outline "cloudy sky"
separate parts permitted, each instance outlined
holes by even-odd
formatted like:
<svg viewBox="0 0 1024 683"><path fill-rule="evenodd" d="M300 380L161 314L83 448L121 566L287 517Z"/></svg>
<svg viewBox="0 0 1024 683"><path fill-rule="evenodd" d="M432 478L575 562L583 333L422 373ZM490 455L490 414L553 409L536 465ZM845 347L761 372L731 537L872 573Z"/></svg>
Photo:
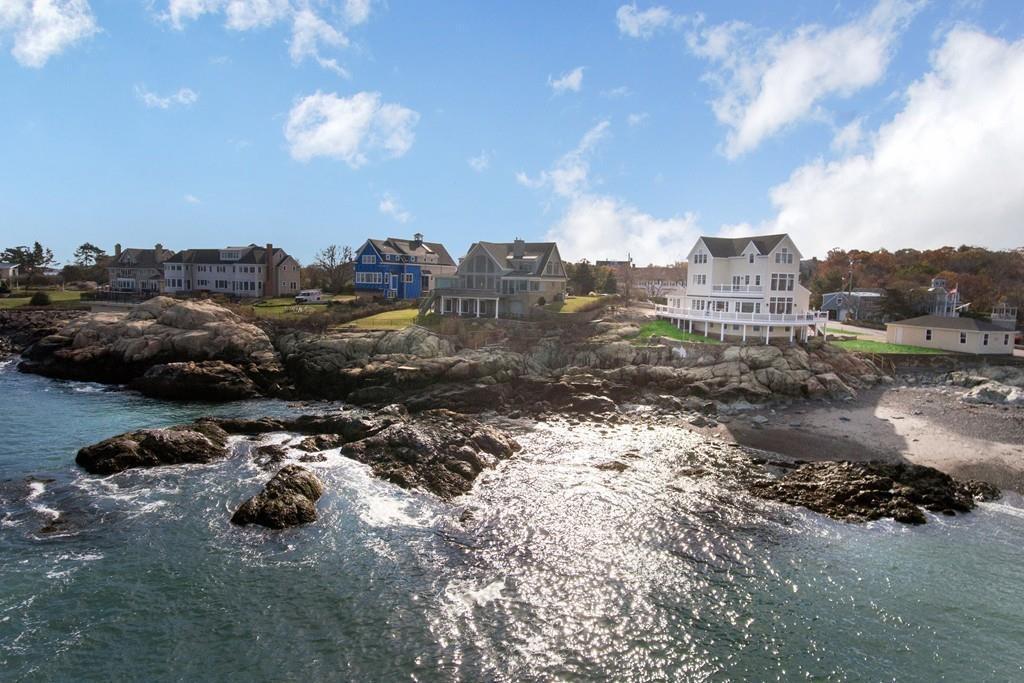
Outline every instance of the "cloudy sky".
<svg viewBox="0 0 1024 683"><path fill-rule="evenodd" d="M976 244L999 249L1024 245L1024 1L932 0L636 3L596 1L522 2L371 0L0 0L0 247L40 240L66 260L77 244L189 247L275 242L305 261L330 243L358 245L368 236L424 234L460 254L474 240L557 239L567 258L623 258L628 251L641 263L681 260L697 235L787 231L807 255L823 255L830 247L891 248Z"/></svg>

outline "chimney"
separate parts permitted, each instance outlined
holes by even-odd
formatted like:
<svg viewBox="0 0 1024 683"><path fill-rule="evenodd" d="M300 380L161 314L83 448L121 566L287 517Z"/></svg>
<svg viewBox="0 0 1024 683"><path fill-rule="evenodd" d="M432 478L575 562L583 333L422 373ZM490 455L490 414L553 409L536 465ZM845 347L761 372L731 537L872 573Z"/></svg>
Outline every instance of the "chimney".
<svg viewBox="0 0 1024 683"><path fill-rule="evenodd" d="M272 297L278 295L277 278L277 273L274 264L274 248L271 242L266 244L265 267L264 290L264 297Z"/></svg>
<svg viewBox="0 0 1024 683"><path fill-rule="evenodd" d="M413 235L414 240L413 243L414 248L417 248L421 246L423 241L423 236L420 232Z"/></svg>
<svg viewBox="0 0 1024 683"><path fill-rule="evenodd" d="M519 238L515 238L513 245L513 258L518 259L522 259L525 255L525 241Z"/></svg>
<svg viewBox="0 0 1024 683"><path fill-rule="evenodd" d="M122 252L122 247L120 243L116 243L114 248L115 252L115 257L120 255Z"/></svg>
<svg viewBox="0 0 1024 683"><path fill-rule="evenodd" d="M155 246L156 258L159 259L160 255L163 250L163 247L161 243L156 243Z"/></svg>

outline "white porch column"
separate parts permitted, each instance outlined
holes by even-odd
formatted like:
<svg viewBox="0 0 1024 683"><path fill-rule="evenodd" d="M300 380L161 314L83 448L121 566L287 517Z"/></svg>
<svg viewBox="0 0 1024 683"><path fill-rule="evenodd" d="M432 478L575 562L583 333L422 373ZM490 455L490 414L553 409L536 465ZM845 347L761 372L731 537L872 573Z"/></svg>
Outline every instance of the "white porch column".
<svg viewBox="0 0 1024 683"><path fill-rule="evenodd" d="M692 320L688 320L688 332L692 334L693 330L693 320L691 319Z"/></svg>
<svg viewBox="0 0 1024 683"><path fill-rule="evenodd" d="M709 324L707 320L705 320L704 323L704 336L709 336Z"/></svg>
<svg viewBox="0 0 1024 683"><path fill-rule="evenodd" d="M745 343L747 339L747 325L743 323L742 328L742 342Z"/></svg>
<svg viewBox="0 0 1024 683"><path fill-rule="evenodd" d="M789 340L791 344L794 340L794 336L795 328L791 325L790 332L790 336Z"/></svg>
<svg viewBox="0 0 1024 683"><path fill-rule="evenodd" d="M766 329L766 339L765 343L768 344L770 343L770 338L771 326L767 324Z"/></svg>
<svg viewBox="0 0 1024 683"><path fill-rule="evenodd" d="M457 310L455 314L459 317L463 316L462 315L462 307L463 299L460 297L456 299Z"/></svg>
<svg viewBox="0 0 1024 683"><path fill-rule="evenodd" d="M720 341L724 341L724 338L726 326L724 322L721 323L720 334Z"/></svg>
<svg viewBox="0 0 1024 683"><path fill-rule="evenodd" d="M480 299L476 297L475 302L475 315L478 319L480 316Z"/></svg>
<svg viewBox="0 0 1024 683"><path fill-rule="evenodd" d="M494 298L495 306L495 319L499 319L499 300L497 297L495 300Z"/></svg>

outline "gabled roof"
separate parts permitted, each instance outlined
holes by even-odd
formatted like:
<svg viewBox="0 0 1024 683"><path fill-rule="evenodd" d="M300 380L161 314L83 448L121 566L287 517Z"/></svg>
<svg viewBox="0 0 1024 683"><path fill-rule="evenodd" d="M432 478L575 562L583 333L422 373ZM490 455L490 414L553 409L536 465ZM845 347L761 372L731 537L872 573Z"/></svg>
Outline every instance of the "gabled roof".
<svg viewBox="0 0 1024 683"><path fill-rule="evenodd" d="M173 263L228 265L262 265L266 263L266 248L253 245L245 247L228 247L221 249L187 249L178 252L166 260ZM273 248L273 255L275 268L290 256L281 248ZM243 252L238 259L221 260L222 251L239 251Z"/></svg>
<svg viewBox="0 0 1024 683"><path fill-rule="evenodd" d="M712 256L720 258L725 257L739 257L752 241L762 255L767 255L788 235L784 234L770 235L735 238L710 237L704 236L700 238L708 249Z"/></svg>
<svg viewBox="0 0 1024 683"><path fill-rule="evenodd" d="M934 315L927 315L889 323L895 325L966 331L994 332L1011 333L1010 328L981 319L965 317L949 317Z"/></svg>
<svg viewBox="0 0 1024 683"><path fill-rule="evenodd" d="M478 242L477 244L491 255L505 274L516 272L529 275L543 275L543 271L552 255L557 249L557 244L553 242L524 242L520 244L523 250L523 259L515 259L514 254L516 243L512 242L506 243Z"/></svg>
<svg viewBox="0 0 1024 683"><path fill-rule="evenodd" d="M432 265L440 265L455 266L456 264L443 244L390 237L383 240L371 238L368 240L381 255L389 254L398 255L410 255L420 257L431 255L436 255L438 259L437 263Z"/></svg>
<svg viewBox="0 0 1024 683"><path fill-rule="evenodd" d="M129 248L121 251L119 255L114 256L109 265L123 267L156 267L174 255L173 251L166 249L161 249L159 255L155 248L150 249L138 248Z"/></svg>

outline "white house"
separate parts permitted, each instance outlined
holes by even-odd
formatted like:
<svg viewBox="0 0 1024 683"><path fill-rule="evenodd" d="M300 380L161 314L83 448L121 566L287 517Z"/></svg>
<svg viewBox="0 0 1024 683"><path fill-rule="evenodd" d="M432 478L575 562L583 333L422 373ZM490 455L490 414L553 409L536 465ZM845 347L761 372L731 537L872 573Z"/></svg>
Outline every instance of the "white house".
<svg viewBox="0 0 1024 683"><path fill-rule="evenodd" d="M772 339L805 340L812 334L823 333L828 314L809 309L810 292L799 283L800 252L787 234L736 238L700 237L688 255L688 285L667 293L667 305L656 306L657 316L672 322L679 328L724 340L728 338L745 342L760 340L768 344Z"/></svg>
<svg viewBox="0 0 1024 683"><path fill-rule="evenodd" d="M917 346L980 355L1013 354L1017 323L1017 309L1003 304L991 313L990 320L966 317L932 314L886 324L886 340L890 343Z"/></svg>
<svg viewBox="0 0 1024 683"><path fill-rule="evenodd" d="M282 250L268 243L265 248L252 244L242 247L226 247L222 249L189 249L178 252L163 262L164 293L175 295L199 293L223 294L240 298L259 298L279 296L295 296L300 290L300 267L297 261Z"/></svg>

